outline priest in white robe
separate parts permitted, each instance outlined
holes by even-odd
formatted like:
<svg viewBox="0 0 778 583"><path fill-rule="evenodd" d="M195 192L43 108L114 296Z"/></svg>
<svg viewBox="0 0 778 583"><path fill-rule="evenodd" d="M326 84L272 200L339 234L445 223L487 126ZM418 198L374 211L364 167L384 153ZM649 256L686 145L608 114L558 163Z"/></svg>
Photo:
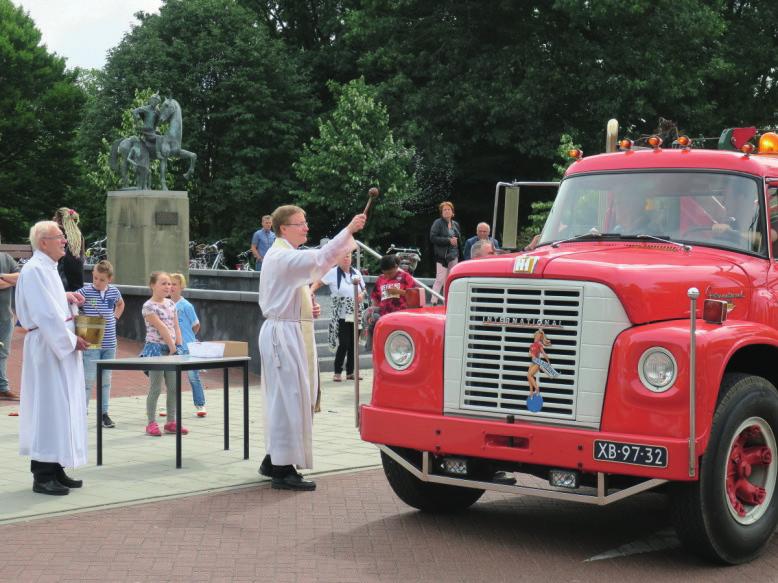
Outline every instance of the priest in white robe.
<svg viewBox="0 0 778 583"><path fill-rule="evenodd" d="M68 477L63 467L76 467L87 463L87 446L86 407L83 395L84 378L81 353L89 344L76 335L70 303L83 303L83 297L78 294L66 293L57 269L57 262L65 253L66 240L57 224L51 221L41 221L30 229L30 240L34 251L33 256L23 267L17 282L15 296L16 313L21 325L28 331L24 340L21 384L19 446L20 455L30 456L34 492L52 495L67 495L71 488L80 488L83 482Z"/></svg>
<svg viewBox="0 0 778 583"><path fill-rule="evenodd" d="M338 259L356 247L353 235L364 227L366 215L356 215L345 229L319 249L297 250L307 239L308 227L305 212L297 206L287 205L275 210L271 217L276 240L264 257L259 289L259 304L266 319L259 333L262 383L265 397L265 431L266 455L259 472L272 478L272 487L277 489L314 490L315 482L302 478L295 468L303 469L312 468L312 432L313 410L318 390L318 366L313 321L321 309L313 301L309 285L320 278L337 263Z"/></svg>

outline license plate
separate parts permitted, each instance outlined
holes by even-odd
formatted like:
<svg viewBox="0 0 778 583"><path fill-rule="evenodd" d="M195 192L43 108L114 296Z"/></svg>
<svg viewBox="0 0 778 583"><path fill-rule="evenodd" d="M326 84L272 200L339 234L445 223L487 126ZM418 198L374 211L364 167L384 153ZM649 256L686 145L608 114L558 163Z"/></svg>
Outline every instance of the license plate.
<svg viewBox="0 0 778 583"><path fill-rule="evenodd" d="M633 444L601 440L595 440L594 445L594 460L606 461L653 467L667 467L668 455L665 447Z"/></svg>

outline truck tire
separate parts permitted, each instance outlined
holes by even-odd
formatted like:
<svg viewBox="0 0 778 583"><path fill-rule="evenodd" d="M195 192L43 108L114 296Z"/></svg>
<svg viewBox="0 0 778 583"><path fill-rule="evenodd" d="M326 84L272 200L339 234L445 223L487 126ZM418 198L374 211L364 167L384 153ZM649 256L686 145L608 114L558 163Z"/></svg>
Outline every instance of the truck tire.
<svg viewBox="0 0 778 583"><path fill-rule="evenodd" d="M672 494L672 514L678 536L688 549L708 559L725 564L737 564L747 562L758 556L769 541L778 523L778 497L775 493L778 464L776 440L778 433L778 392L770 382L761 377L742 374L726 374L722 382L721 397L714 414L708 446L700 464L698 482L677 484Z"/></svg>
<svg viewBox="0 0 778 583"><path fill-rule="evenodd" d="M395 494L405 503L424 512L441 513L461 511L471 506L483 495L484 490L438 484L421 481L410 473L392 458L382 452L381 457L386 477Z"/></svg>

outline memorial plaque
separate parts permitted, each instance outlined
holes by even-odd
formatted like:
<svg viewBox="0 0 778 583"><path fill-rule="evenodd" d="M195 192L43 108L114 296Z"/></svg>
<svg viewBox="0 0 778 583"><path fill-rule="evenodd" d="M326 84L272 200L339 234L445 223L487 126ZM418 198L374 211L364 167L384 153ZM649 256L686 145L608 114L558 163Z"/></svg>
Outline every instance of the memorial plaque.
<svg viewBox="0 0 778 583"><path fill-rule="evenodd" d="M155 212L155 225L179 225L178 216L178 212L161 211Z"/></svg>

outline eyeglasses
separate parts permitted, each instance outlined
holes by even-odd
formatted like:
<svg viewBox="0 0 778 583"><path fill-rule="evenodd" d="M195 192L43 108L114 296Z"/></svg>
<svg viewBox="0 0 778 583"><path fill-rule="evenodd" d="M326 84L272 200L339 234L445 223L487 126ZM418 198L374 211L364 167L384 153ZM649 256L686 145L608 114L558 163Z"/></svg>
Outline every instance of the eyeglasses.
<svg viewBox="0 0 778 583"><path fill-rule="evenodd" d="M66 240L66 237L63 235L58 235L56 236L45 236L41 237L41 239L45 239L62 240Z"/></svg>
<svg viewBox="0 0 778 583"><path fill-rule="evenodd" d="M302 227L306 227L308 226L308 222L306 221L302 221L304 222L294 223L287 223L284 225L289 226Z"/></svg>

